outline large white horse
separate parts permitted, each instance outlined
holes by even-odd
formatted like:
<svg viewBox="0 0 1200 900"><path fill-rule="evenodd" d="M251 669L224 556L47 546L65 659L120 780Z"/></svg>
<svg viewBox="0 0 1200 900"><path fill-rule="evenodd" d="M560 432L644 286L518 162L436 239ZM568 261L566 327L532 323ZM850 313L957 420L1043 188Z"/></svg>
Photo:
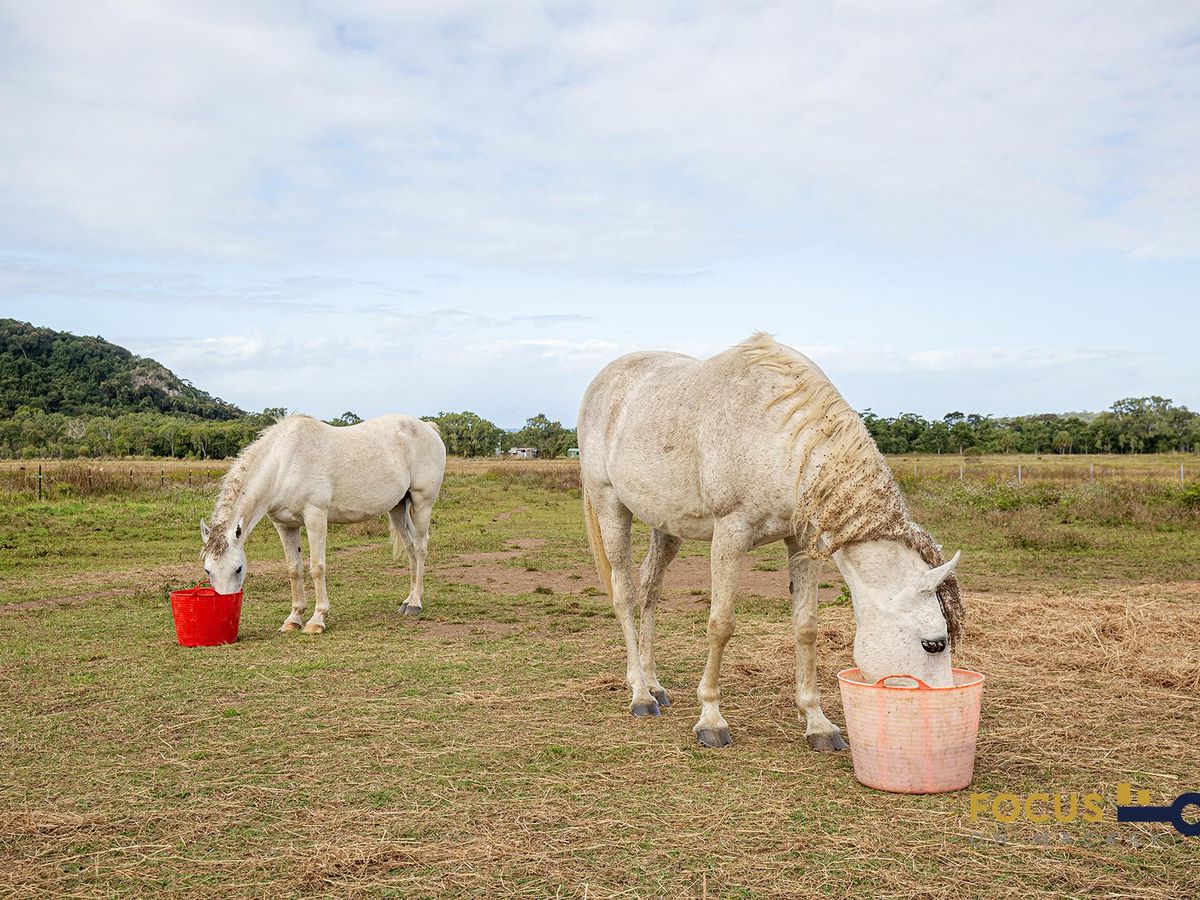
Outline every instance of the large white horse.
<svg viewBox="0 0 1200 900"><path fill-rule="evenodd" d="M701 744L720 747L731 743L727 722L720 714L718 676L723 651L734 630L734 602L739 561L752 548L782 539L788 548L796 651L796 694L810 746L819 750L843 750L847 743L821 710L816 681L817 590L822 559L831 555L850 588L857 625L853 657L869 679L900 673L915 675L936 686L952 684L950 648L959 638L964 617L954 573L959 554L946 563L929 535L910 520L898 487L859 417L813 362L765 334L758 335L706 361L667 352L640 352L620 357L599 373L584 395L578 421L584 503L590 541L602 583L610 594L625 639L632 715L655 715L670 702L656 675L653 646L655 609L665 572L684 538L710 541L712 582L708 658L697 692L703 711L694 729ZM641 571L640 636L634 620L636 589L632 575L631 523L634 516L652 526L651 546Z"/></svg>
<svg viewBox="0 0 1200 900"><path fill-rule="evenodd" d="M435 426L407 415L393 414L374 418L349 427L334 427L306 416L288 416L263 431L257 440L244 449L222 481L211 524L201 520L204 569L214 589L224 594L239 591L246 577L245 540L264 515L274 523L283 545L292 591L292 610L279 630L321 634L325 629L329 605L325 581L325 551L328 523L355 523L388 514L394 558L398 561L402 544L407 550L412 566L412 589L399 611L418 616L423 608L423 580L431 514L443 480L447 450ZM306 601L299 528L307 530L316 602L313 616L304 624Z"/></svg>

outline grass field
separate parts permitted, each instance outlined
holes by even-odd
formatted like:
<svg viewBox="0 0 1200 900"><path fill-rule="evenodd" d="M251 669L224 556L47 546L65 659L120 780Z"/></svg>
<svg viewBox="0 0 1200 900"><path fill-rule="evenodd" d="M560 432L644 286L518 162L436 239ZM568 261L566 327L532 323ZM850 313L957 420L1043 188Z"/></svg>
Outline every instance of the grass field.
<svg viewBox="0 0 1200 900"><path fill-rule="evenodd" d="M186 484L183 466L109 464L117 476L102 483L62 481L40 502L16 481L0 483L0 599L7 624L0 642L0 893L16 897L132 894L609 897L622 896L1187 897L1200 895L1200 842L1162 825L1118 825L1113 821L1056 826L972 817L968 792L915 798L877 793L854 782L849 754L812 754L796 719L783 548L758 550L747 562L721 688L736 746L706 751L694 743L695 690L706 650L707 546L689 544L669 574L660 625L659 673L675 704L658 721L629 718L622 647L608 600L597 593L580 515L574 467L453 463L435 516L425 616L416 622L394 612L408 587L407 571L390 560L384 522L331 530L329 631L319 638L275 633L290 607L286 575L273 528L253 533L240 641L225 647L187 651L175 645L166 592L198 578L198 519L212 508L211 482ZM1018 487L1005 477L911 471L892 462L916 515L948 549L964 548L960 573L970 621L958 663L988 673L974 791L993 793L1114 796L1118 782L1149 790L1155 803L1200 786L1200 503L1169 474L1031 479ZM833 673L852 664L853 618L832 565L823 583L819 667L827 714L843 722Z"/></svg>

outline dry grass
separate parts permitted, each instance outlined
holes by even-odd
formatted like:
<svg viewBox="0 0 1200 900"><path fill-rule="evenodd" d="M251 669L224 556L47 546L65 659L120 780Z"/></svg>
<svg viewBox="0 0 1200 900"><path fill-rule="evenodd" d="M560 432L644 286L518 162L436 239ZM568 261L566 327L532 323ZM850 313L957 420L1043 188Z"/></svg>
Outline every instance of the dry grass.
<svg viewBox="0 0 1200 900"><path fill-rule="evenodd" d="M394 615L408 578L390 562L383 523L332 532L330 632L318 639L274 634L287 608L286 577L272 530L255 531L241 641L229 647L185 652L172 644L163 591L195 563L195 519L212 497L191 491L17 505L0 512L0 538L14 538L0 565L0 596L5 602L92 592L81 602L10 612L0 646L0 894L27 897L168 893L229 896L748 897L1187 897L1200 895L1200 843L1161 826L1073 825L1057 828L972 821L966 794L901 798L864 789L853 780L849 756L808 752L792 701L794 665L785 601L746 592L725 666L722 705L737 744L723 753L696 748L694 690L703 664L706 610L690 582L667 583L674 599L660 615L660 674L676 704L658 721L629 719L620 640L604 597L538 593L536 582L593 584L568 464L519 463L451 474L436 516L426 622ZM1122 780L1150 789L1157 803L1200 787L1195 751L1200 735L1200 595L1195 524L1105 524L1102 516L1062 520L1057 504L981 509L933 490L913 496L919 519L964 546L964 593L971 617L960 663L989 674L974 789L986 792L1112 792ZM822 610L819 670L827 714L842 721L833 672L852 663L852 611L833 602ZM529 590L496 591L442 577L482 558L525 575ZM786 580L775 547L755 553L754 578ZM44 557L35 553L63 528L75 536ZM142 530L112 533L97 523L128 520ZM102 579L126 593L96 592Z"/></svg>

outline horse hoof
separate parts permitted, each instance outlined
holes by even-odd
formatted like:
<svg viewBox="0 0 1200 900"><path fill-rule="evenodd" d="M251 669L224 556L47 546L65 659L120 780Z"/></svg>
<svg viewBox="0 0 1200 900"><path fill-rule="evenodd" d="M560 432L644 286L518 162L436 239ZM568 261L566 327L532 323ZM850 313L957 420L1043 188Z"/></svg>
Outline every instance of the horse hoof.
<svg viewBox="0 0 1200 900"><path fill-rule="evenodd" d="M280 633L288 633L300 631L303 627L298 622L287 621L279 629Z"/></svg>
<svg viewBox="0 0 1200 900"><path fill-rule="evenodd" d="M727 727L719 728L703 728L696 731L696 735L700 745L711 748L721 748L731 746L733 742L731 736Z"/></svg>
<svg viewBox="0 0 1200 900"><path fill-rule="evenodd" d="M399 612L404 615L413 617L420 616L423 611L423 607L418 605L414 605L406 601L400 608Z"/></svg>
<svg viewBox="0 0 1200 900"><path fill-rule="evenodd" d="M665 689L660 689L655 690L653 688L651 692L658 704L660 708L665 708L670 707L671 703Z"/></svg>
<svg viewBox="0 0 1200 900"><path fill-rule="evenodd" d="M309 622L303 629L303 633L311 635L319 635L323 633L325 629L324 625Z"/></svg>
<svg viewBox="0 0 1200 900"><path fill-rule="evenodd" d="M660 715L659 703L655 700L639 701L632 704L631 709L631 714L635 717L656 717Z"/></svg>
<svg viewBox="0 0 1200 900"><path fill-rule="evenodd" d="M834 752L848 749L849 745L838 730L830 733L817 733L805 735L812 750L826 752Z"/></svg>

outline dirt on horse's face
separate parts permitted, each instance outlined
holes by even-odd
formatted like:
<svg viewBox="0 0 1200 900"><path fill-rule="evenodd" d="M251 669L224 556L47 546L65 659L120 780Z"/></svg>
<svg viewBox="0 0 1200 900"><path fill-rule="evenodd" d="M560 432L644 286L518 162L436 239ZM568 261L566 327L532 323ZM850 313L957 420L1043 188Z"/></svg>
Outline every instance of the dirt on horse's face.
<svg viewBox="0 0 1200 900"><path fill-rule="evenodd" d="M234 525L214 525L211 529L202 518L200 524L203 543L202 559L206 575L214 590L223 594L232 594L241 590L245 580L247 564L244 549L245 531L240 517Z"/></svg>

